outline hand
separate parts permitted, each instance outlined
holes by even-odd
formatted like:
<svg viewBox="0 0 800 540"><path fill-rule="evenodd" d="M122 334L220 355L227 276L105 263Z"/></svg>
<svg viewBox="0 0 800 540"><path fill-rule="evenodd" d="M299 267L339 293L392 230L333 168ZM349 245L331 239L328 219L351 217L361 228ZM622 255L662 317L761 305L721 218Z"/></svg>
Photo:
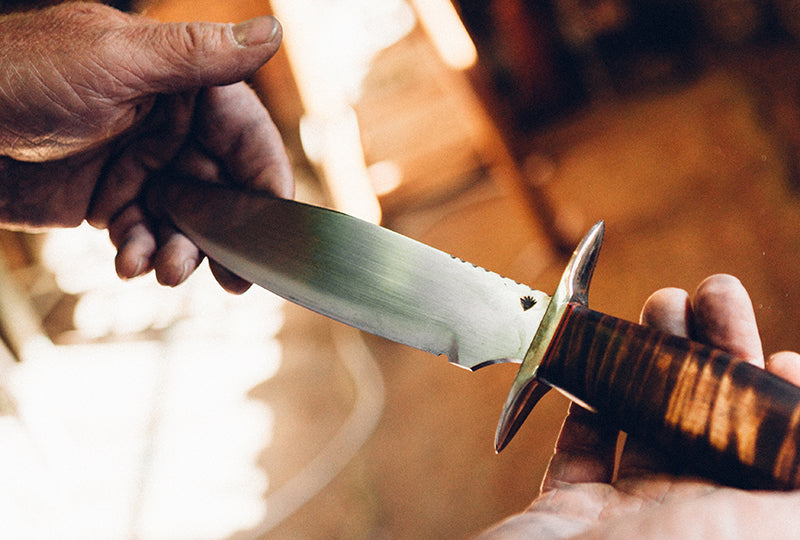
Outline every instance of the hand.
<svg viewBox="0 0 800 540"><path fill-rule="evenodd" d="M116 269L121 278L132 278L155 268L160 283L173 286L183 282L203 259L198 249L186 238L164 224L148 220L139 200L144 183L155 174L176 170L204 180L245 184L286 198L293 195L292 171L280 136L256 94L241 81L255 73L278 49L282 36L279 24L273 17L261 17L236 25L204 23L162 24L94 3L67 3L52 8L0 17L0 188L0 224L25 230L78 225L85 220L97 228L106 228L117 250ZM244 292L249 284L212 264L216 279L231 292Z"/></svg>
<svg viewBox="0 0 800 540"><path fill-rule="evenodd" d="M793 536L800 526L800 492L755 492L722 487L705 480L672 474L667 460L643 441L628 439L617 463L615 459L618 432L603 425L601 417L571 404L538 497L524 513L512 517L486 534L486 538L652 538L769 538ZM686 291L662 288L648 299L642 311L641 322L668 332L705 341L764 368L764 360L752 305L747 293L737 278L716 274L700 284L692 304ZM770 356L765 369L800 385L800 355L788 351Z"/></svg>

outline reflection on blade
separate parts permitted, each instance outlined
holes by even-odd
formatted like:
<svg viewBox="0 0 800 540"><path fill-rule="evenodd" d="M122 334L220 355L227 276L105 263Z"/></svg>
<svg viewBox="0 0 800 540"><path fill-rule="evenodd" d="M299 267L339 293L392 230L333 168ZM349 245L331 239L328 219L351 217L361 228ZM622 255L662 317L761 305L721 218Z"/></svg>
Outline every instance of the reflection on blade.
<svg viewBox="0 0 800 540"><path fill-rule="evenodd" d="M238 275L300 305L360 329L437 355L446 354L453 363L472 369L503 361L521 361L532 339L548 302L548 296L386 229L337 212L227 186L177 179L160 182L160 201L177 227L209 256Z"/></svg>

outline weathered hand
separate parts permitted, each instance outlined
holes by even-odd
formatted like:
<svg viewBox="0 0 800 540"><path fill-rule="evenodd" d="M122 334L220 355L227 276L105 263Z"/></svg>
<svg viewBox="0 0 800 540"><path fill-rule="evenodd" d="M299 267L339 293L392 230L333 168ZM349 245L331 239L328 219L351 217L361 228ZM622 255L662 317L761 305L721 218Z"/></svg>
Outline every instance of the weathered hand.
<svg viewBox="0 0 800 540"><path fill-rule="evenodd" d="M0 174L0 224L27 229L78 225L84 220L99 228L107 228L117 250L116 269L122 278L132 278L154 268L161 284L179 285L202 261L198 249L187 239L165 225L148 220L139 200L147 179L163 171L178 170L205 180L246 184L288 198L294 194L290 166L280 135L255 93L241 81L255 73L278 49L281 39L280 25L270 16L235 25L204 23L164 24L97 4L67 3L52 8L0 17ZM212 265L219 282L233 292L242 292L249 284Z"/></svg>
<svg viewBox="0 0 800 540"><path fill-rule="evenodd" d="M572 404L563 426L539 495L524 513L512 517L485 534L486 538L745 538L792 538L800 526L800 492L760 492L721 487L705 480L672 474L668 462L644 442L628 439L619 460L615 460L618 432L604 425L602 418ZM679 335L692 337L726 350L764 368L764 358L751 301L738 279L725 275L715 275L701 283L692 303L686 291L662 288L649 298L642 311L641 323ZM782 351L770 357L765 368L795 384L800 384L800 354Z"/></svg>

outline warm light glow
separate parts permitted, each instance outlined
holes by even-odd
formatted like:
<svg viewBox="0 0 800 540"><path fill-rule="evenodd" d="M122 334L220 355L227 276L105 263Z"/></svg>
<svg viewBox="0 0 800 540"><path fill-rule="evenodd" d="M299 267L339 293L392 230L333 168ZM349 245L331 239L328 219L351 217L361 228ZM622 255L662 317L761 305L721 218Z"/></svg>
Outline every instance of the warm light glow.
<svg viewBox="0 0 800 540"><path fill-rule="evenodd" d="M13 413L0 418L0 503L4 509L1 529L7 538L121 538L195 540L224 538L265 521L268 510L264 497L270 481L258 462L261 452L272 443L275 414L270 404L250 397L252 389L276 375L283 355L276 334L282 327L284 301L258 287L239 297L224 293L204 264L186 284L174 289L160 287L152 276L123 283L114 275L113 252L105 232L83 227L47 235L43 259L60 284L81 296L74 345L53 345L26 352L23 362L0 366L0 387L13 403ZM160 337L143 338L142 329L160 329Z"/></svg>
<svg viewBox="0 0 800 540"><path fill-rule="evenodd" d="M247 399L251 387L272 376L277 369L275 348L265 348L256 342L234 346L197 340L173 347L154 342L144 342L59 346L51 357L21 363L2 383L15 397L19 413L17 419L0 424L4 444L0 448L0 478L9 501L3 500L5 514L14 515L13 530L6 519L2 528L9 538L66 538L217 539L262 521L265 513L263 494L269 483L263 470L257 468L257 456L272 438L273 412L267 404ZM47 533L37 537L32 531Z"/></svg>
<svg viewBox="0 0 800 540"><path fill-rule="evenodd" d="M381 222L381 209L366 169L359 126L352 106L360 99L363 81L369 72L371 61L380 51L395 43L413 29L415 22L413 12L404 0L351 0L347 2L331 2L327 0L272 0L271 6L284 27L284 46L305 111L301 126L301 137L304 150L310 161L320 168L333 208L375 223Z"/></svg>
<svg viewBox="0 0 800 540"><path fill-rule="evenodd" d="M419 16L421 24L429 35L443 61L452 68L461 70L470 68L477 62L477 53L476 48L450 0L411 0Z"/></svg>
<svg viewBox="0 0 800 540"><path fill-rule="evenodd" d="M388 161L384 160L373 164L368 167L368 173L375 191L377 195L381 196L389 194L400 186L403 180L402 171L399 165L392 161Z"/></svg>
<svg viewBox="0 0 800 540"><path fill-rule="evenodd" d="M301 122L301 139L304 149L308 149L309 159L315 159L323 173L329 180L326 185L333 206L338 210L373 223L381 223L381 209L369 176L361 144L360 131L355 111L349 107L342 107L337 116L330 115L324 119L304 117Z"/></svg>
<svg viewBox="0 0 800 540"><path fill-rule="evenodd" d="M286 51L307 117L324 118L331 114L337 114L341 107L351 105L359 99L363 80L369 70L371 61L378 52L395 43L409 32L415 24L413 13L404 0L349 0L345 2L332 2L328 0L272 0L270 4L284 28L283 49Z"/></svg>

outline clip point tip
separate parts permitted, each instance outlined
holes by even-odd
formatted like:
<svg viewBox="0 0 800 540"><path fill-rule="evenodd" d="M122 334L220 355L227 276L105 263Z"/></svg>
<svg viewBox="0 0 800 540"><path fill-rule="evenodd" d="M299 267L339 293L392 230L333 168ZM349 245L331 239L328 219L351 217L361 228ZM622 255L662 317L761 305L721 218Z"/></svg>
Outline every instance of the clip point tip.
<svg viewBox="0 0 800 540"><path fill-rule="evenodd" d="M514 437L534 406L549 389L548 385L539 383L535 378L524 377L519 380L519 376L512 388L502 412L495 436L495 450L497 454L504 449Z"/></svg>
<svg viewBox="0 0 800 540"><path fill-rule="evenodd" d="M495 453L498 454L506 447L509 441L504 439L505 440L495 440L494 449L495 449Z"/></svg>
<svg viewBox="0 0 800 540"><path fill-rule="evenodd" d="M505 448L514 436L517 430L517 424L516 419L518 415L512 412L513 408L506 408L503 412L496 432L494 444L496 454L498 454Z"/></svg>

